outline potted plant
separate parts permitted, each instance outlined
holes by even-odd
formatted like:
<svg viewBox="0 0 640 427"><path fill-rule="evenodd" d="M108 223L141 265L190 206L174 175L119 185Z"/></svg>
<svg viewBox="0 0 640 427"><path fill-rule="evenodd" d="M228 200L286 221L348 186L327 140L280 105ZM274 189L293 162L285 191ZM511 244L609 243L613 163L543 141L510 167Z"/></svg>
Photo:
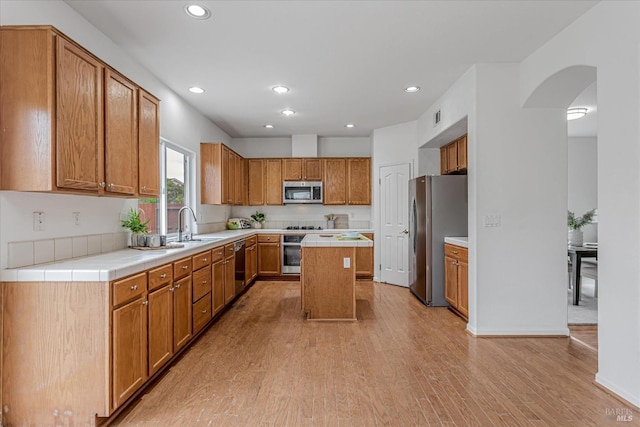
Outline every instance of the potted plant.
<svg viewBox="0 0 640 427"><path fill-rule="evenodd" d="M130 242L130 246L146 246L146 234L148 234L148 224L150 220L143 221L140 216L144 214L144 212L138 209L130 208L127 219L121 221L121 225L125 228L129 229L131 233Z"/></svg>
<svg viewBox="0 0 640 427"><path fill-rule="evenodd" d="M255 213L250 216L252 223L253 227L257 229L262 228L263 224L264 223L266 219L265 214L258 211L255 212Z"/></svg>
<svg viewBox="0 0 640 427"><path fill-rule="evenodd" d="M568 241L570 246L583 246L583 236L582 227L586 225L591 223L595 214L595 209L593 209L588 211L580 217L576 217L574 213L568 210L567 223L569 230L569 236Z"/></svg>

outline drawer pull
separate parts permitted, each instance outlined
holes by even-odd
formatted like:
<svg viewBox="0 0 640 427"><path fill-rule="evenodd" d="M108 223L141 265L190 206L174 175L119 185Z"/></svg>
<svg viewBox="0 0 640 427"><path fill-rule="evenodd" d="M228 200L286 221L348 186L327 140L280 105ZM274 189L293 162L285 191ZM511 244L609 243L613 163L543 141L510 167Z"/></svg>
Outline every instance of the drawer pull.
<svg viewBox="0 0 640 427"><path fill-rule="evenodd" d="M206 284L207 282L207 280L203 280L202 283L202 284Z"/></svg>
<svg viewBox="0 0 640 427"><path fill-rule="evenodd" d="M207 311L205 308L203 311L202 309L202 314L206 314L207 312Z"/></svg>
<svg viewBox="0 0 640 427"><path fill-rule="evenodd" d="M186 265L182 266L183 271L184 270L187 270L189 268L187 267L189 266Z"/></svg>
<svg viewBox="0 0 640 427"><path fill-rule="evenodd" d="M167 277L167 275L168 274L164 273L160 275L160 278L163 279Z"/></svg>
<svg viewBox="0 0 640 427"><path fill-rule="evenodd" d="M130 289L133 291L137 290L138 288L138 286L136 285L132 285Z"/></svg>
<svg viewBox="0 0 640 427"><path fill-rule="evenodd" d="M203 258L202 261L203 262L207 262L207 258Z"/></svg>
<svg viewBox="0 0 640 427"><path fill-rule="evenodd" d="M458 254L458 251L454 250L453 253L454 254Z"/></svg>

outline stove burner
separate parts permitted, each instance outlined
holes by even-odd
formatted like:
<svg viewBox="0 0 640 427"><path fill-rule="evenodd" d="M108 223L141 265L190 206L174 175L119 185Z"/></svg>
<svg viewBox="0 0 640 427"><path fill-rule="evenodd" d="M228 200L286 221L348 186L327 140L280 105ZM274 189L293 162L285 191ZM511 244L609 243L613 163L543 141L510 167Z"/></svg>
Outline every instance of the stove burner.
<svg viewBox="0 0 640 427"><path fill-rule="evenodd" d="M321 227L307 226L288 226L287 225L286 230L315 230L315 229L319 230L323 229Z"/></svg>

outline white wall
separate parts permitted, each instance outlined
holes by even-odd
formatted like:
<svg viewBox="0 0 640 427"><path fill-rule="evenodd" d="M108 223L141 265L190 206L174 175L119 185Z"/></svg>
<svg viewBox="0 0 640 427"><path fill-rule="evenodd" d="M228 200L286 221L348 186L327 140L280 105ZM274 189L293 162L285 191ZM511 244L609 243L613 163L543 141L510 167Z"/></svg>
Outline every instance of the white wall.
<svg viewBox="0 0 640 427"><path fill-rule="evenodd" d="M589 210L597 207L597 137L570 137L568 140L568 209L578 215L582 215ZM589 224L583 227L584 239L585 242L597 242L597 224Z"/></svg>
<svg viewBox="0 0 640 427"><path fill-rule="evenodd" d="M611 1L599 3L524 61L521 65L521 102L525 102L546 79L560 71L574 65L588 65L597 67L598 130L597 140L598 166L598 232L599 254L598 370L596 381L636 405L640 406L640 239L640 128L640 96L639 44L640 40L640 2ZM573 100L566 99L567 105Z"/></svg>
<svg viewBox="0 0 640 427"><path fill-rule="evenodd" d="M232 138L230 147L239 154L246 158L283 158L292 157L292 137L285 137L283 138ZM371 157L371 138L367 137L318 137L318 157Z"/></svg>
<svg viewBox="0 0 640 427"><path fill-rule="evenodd" d="M374 130L372 140L372 171L373 177L372 181L373 185L372 192L372 212L374 227L374 231L377 236L381 236L380 218L380 200L379 187L378 183L380 178L380 167L389 165L409 163L411 166L411 177L416 176L418 160L418 125L417 121L412 121L404 123ZM374 245L374 266L378 266L378 268L374 268L374 279L377 280L380 274L379 266L381 261L380 244Z"/></svg>
<svg viewBox="0 0 640 427"><path fill-rule="evenodd" d="M54 26L142 87L161 99L161 136L194 152L199 154L199 142L209 140L229 143L229 136L195 110L183 99L158 80L150 71L145 69L115 44L62 1L48 0L44 1L1 1L0 25L45 24ZM9 241L92 234L122 231L119 222L119 212L126 212L135 201L100 197L2 192L0 196L0 215L2 222L0 229L1 267L5 268L7 264L6 248ZM225 220L229 211L228 207L198 206L198 213L205 222ZM30 216L32 211L44 211L47 223L45 232L33 232ZM71 227L71 212L81 212L81 227Z"/></svg>

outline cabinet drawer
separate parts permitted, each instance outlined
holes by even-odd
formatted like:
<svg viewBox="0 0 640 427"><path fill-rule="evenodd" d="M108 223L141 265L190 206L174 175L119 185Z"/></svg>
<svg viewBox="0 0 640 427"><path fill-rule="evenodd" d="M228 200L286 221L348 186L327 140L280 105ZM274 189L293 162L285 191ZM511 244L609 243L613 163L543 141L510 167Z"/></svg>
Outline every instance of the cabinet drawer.
<svg viewBox="0 0 640 427"><path fill-rule="evenodd" d="M146 272L143 272L131 277L121 280L113 282L113 305L114 307L131 300L145 293L146 292L147 278Z"/></svg>
<svg viewBox="0 0 640 427"><path fill-rule="evenodd" d="M211 267L209 266L194 272L192 281L193 285L192 301L194 302L198 300L206 294L211 291Z"/></svg>
<svg viewBox="0 0 640 427"><path fill-rule="evenodd" d="M245 247L250 247L256 244L257 240L256 236L252 236L246 239Z"/></svg>
<svg viewBox="0 0 640 427"><path fill-rule="evenodd" d="M280 235L271 235L266 234L262 235L258 235L257 241L260 242L268 242L272 243L279 242L280 240Z"/></svg>
<svg viewBox="0 0 640 427"><path fill-rule="evenodd" d="M177 280L190 274L192 270L192 262L191 258L187 258L180 260L173 263L173 272L174 280Z"/></svg>
<svg viewBox="0 0 640 427"><path fill-rule="evenodd" d="M217 247L212 250L212 263L214 263L218 261L223 259L225 254L225 250L224 246L219 246L221 247Z"/></svg>
<svg viewBox="0 0 640 427"><path fill-rule="evenodd" d="M149 271L148 281L149 285L149 291L154 290L173 280L173 267L171 264L167 264L160 267L153 269Z"/></svg>
<svg viewBox="0 0 640 427"><path fill-rule="evenodd" d="M229 244L228 243L225 247L225 257L229 257L234 255L235 251L235 244L233 243Z"/></svg>
<svg viewBox="0 0 640 427"><path fill-rule="evenodd" d="M210 264L211 260L211 251L206 251L192 257L193 266L193 270L195 271Z"/></svg>
<svg viewBox="0 0 640 427"><path fill-rule="evenodd" d="M193 332L194 334L201 330L211 318L211 294L209 293L198 301L193 304Z"/></svg>
<svg viewBox="0 0 640 427"><path fill-rule="evenodd" d="M461 261L468 262L468 249L458 246L445 243L445 255L456 259Z"/></svg>

